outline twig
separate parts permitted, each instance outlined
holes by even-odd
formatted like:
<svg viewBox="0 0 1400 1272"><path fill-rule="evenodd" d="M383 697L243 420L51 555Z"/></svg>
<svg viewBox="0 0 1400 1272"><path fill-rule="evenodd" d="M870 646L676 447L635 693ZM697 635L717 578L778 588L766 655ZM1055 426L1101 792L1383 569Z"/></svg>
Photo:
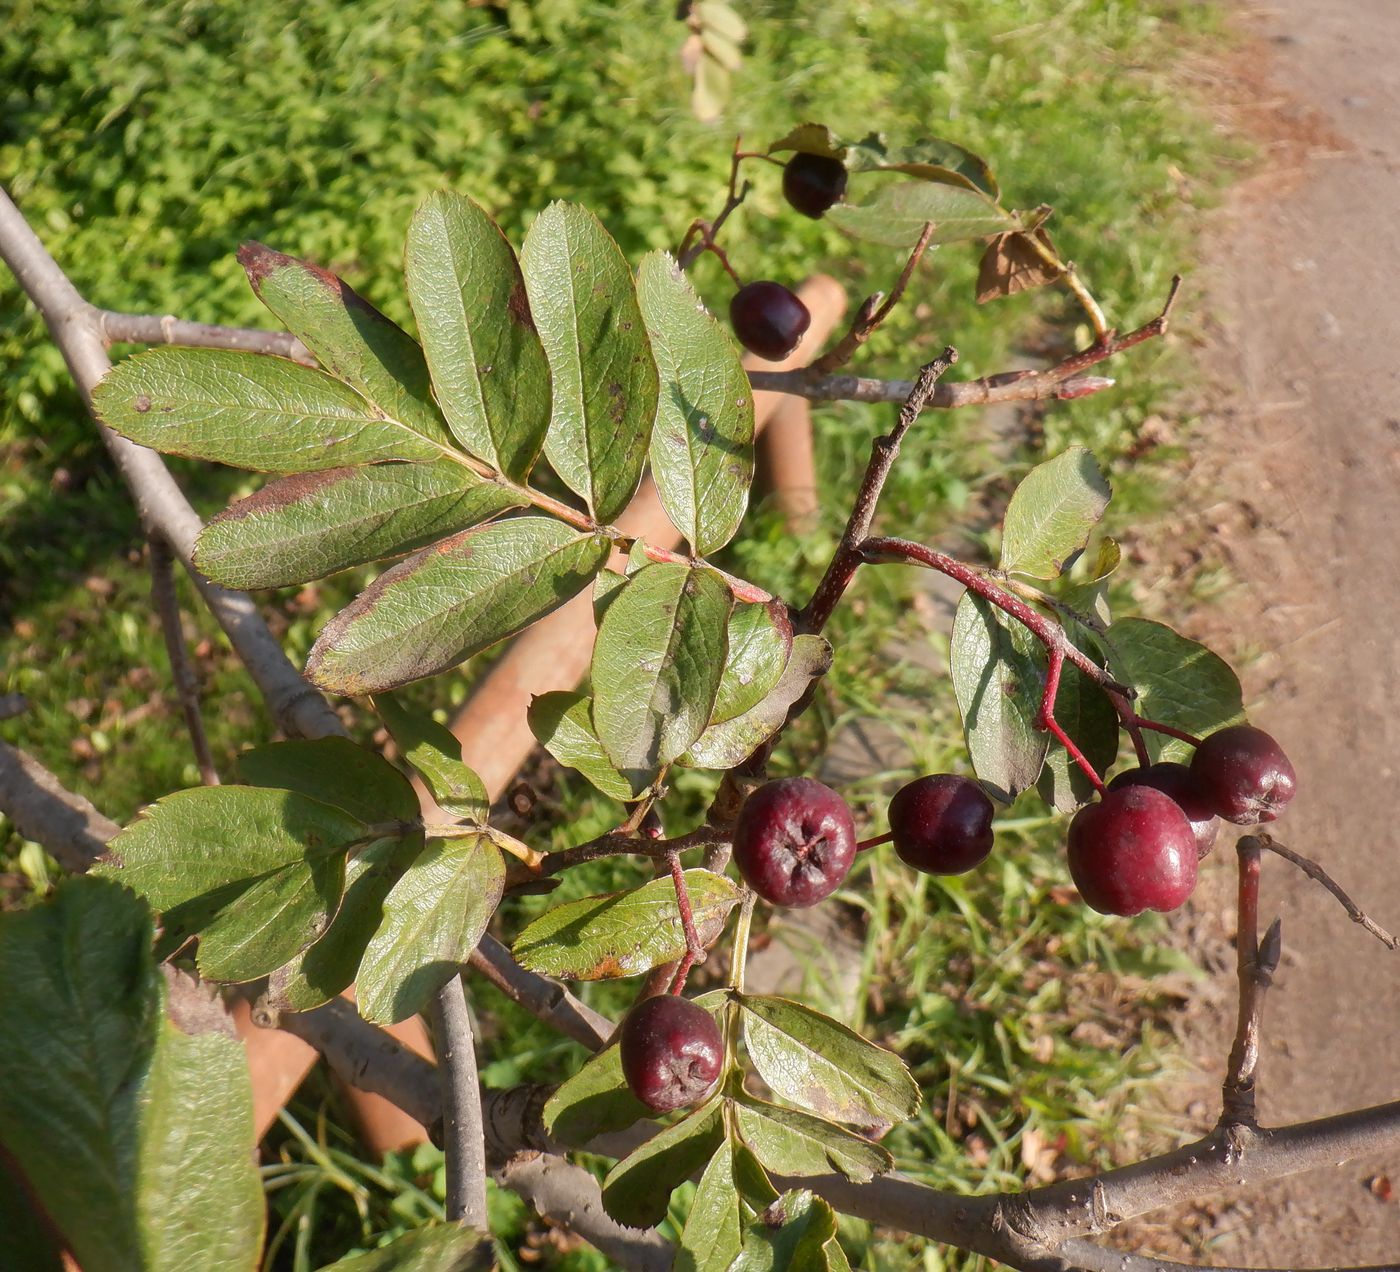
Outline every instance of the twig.
<svg viewBox="0 0 1400 1272"><path fill-rule="evenodd" d="M874 440L870 459L841 540L811 598L797 618L802 631L817 633L821 631L862 561L861 546L868 536L881 492L899 452L902 440L933 397L939 380L958 359L957 350L950 346L923 367L907 395L891 432Z"/></svg>
<svg viewBox="0 0 1400 1272"><path fill-rule="evenodd" d="M98 423L99 432L134 497L147 531L163 537L188 571L262 693L274 718L286 732L310 738L345 732L344 727L324 699L302 679L267 626L249 595L212 585L193 565L192 548L202 524L157 454L121 438ZM95 308L86 302L44 247L6 193L0 189L0 254L43 318L90 410L90 392L110 367Z"/></svg>
<svg viewBox="0 0 1400 1272"><path fill-rule="evenodd" d="M1091 367L1129 349L1166 333L1182 279L1176 276L1161 313L1133 332L1099 341L1046 369L1012 371L969 381L941 383L926 404L928 409L952 409L992 403L1079 398L1112 386L1112 379L1082 374ZM898 402L906 400L917 383L904 380L882 380L846 375L813 375L809 369L780 372L750 372L752 388L805 397L814 400L847 400L873 402Z"/></svg>
<svg viewBox="0 0 1400 1272"><path fill-rule="evenodd" d="M1237 1028L1222 1089L1221 1126L1252 1131L1256 1124L1255 1073L1258 1061L1263 1000L1277 962L1278 920L1270 928L1266 943L1272 948L1261 952L1258 935L1258 911L1261 858L1260 845L1253 836L1242 837L1236 844L1239 876L1238 888L1237 955L1238 1004Z"/></svg>
<svg viewBox="0 0 1400 1272"><path fill-rule="evenodd" d="M677 252L678 264L682 270L689 269L703 252L712 245L716 236L728 218L745 200L752 186L746 181L740 189L738 182L739 166L744 155L740 147L741 137L736 137L732 158L726 202L714 221L709 223L699 220L693 222ZM698 232L700 243L692 245L689 240Z"/></svg>
<svg viewBox="0 0 1400 1272"><path fill-rule="evenodd" d="M591 1173L553 1154L525 1153L510 1160L494 1174L498 1182L519 1194L537 1213L584 1238L607 1258L610 1265L631 1272L667 1272L673 1266L674 1248L656 1229L634 1229L615 1223L602 1207L600 1184Z"/></svg>
<svg viewBox="0 0 1400 1272"><path fill-rule="evenodd" d="M731 842L732 832L706 825L684 835L670 839L652 840L616 831L605 834L583 844L545 854L534 873L543 876L554 875L578 865L616 855L631 855L663 858L667 853Z"/></svg>
<svg viewBox="0 0 1400 1272"><path fill-rule="evenodd" d="M142 315L97 309L95 315L104 344L121 343L166 344L194 347L243 350L284 357L311 367L319 365L307 347L291 333L198 323L171 316Z"/></svg>
<svg viewBox="0 0 1400 1272"><path fill-rule="evenodd" d="M469 959L469 965L519 1005L567 1036L595 1051L606 1045L614 1031L613 1022L584 1003L558 982L523 969L499 941L487 933Z"/></svg>
<svg viewBox="0 0 1400 1272"><path fill-rule="evenodd" d="M669 989L669 994L678 995L683 991L689 972L696 964L705 960L707 951L697 932L679 850L673 848L664 853L664 859L669 870L675 891L686 944L685 953L679 961Z"/></svg>
<svg viewBox="0 0 1400 1272"><path fill-rule="evenodd" d="M1058 281L1064 282L1086 313L1094 329L1096 339L1101 342L1111 338L1113 334L1107 323L1100 306L1079 277L1074 263L1062 261L1056 252L1034 231L1020 236L1048 266L1060 272Z"/></svg>
<svg viewBox="0 0 1400 1272"><path fill-rule="evenodd" d="M448 1219L487 1233L485 1142L473 1032L460 973L452 977L433 998L431 1009L435 1046L439 1059L438 1069L442 1086L443 1136L447 1176L446 1205Z"/></svg>
<svg viewBox="0 0 1400 1272"><path fill-rule="evenodd" d="M190 737L202 783L206 785L220 785L220 779L213 760L201 713L198 679L190 662L182 628L171 553L164 539L159 536L151 536L148 545L152 583L152 596L160 622L178 698Z"/></svg>
<svg viewBox="0 0 1400 1272"><path fill-rule="evenodd" d="M1252 837L1260 847L1269 850L1291 862L1311 878L1320 883L1341 903L1350 918L1392 950L1400 947L1400 940L1372 920L1327 873L1320 865L1308 858L1280 844L1261 831Z"/></svg>
<svg viewBox="0 0 1400 1272"><path fill-rule="evenodd" d="M877 297L871 297L861 308L849 329L836 346L813 362L808 373L827 374L845 365L860 347L887 318L901 299L916 268L927 248L934 232L934 223L926 223L895 285L882 304Z"/></svg>
<svg viewBox="0 0 1400 1272"><path fill-rule="evenodd" d="M40 844L68 871L83 872L105 851L106 844L119 832L119 827L103 815L85 798L66 789L56 776L23 751L0 741L0 810L12 820L21 835Z"/></svg>

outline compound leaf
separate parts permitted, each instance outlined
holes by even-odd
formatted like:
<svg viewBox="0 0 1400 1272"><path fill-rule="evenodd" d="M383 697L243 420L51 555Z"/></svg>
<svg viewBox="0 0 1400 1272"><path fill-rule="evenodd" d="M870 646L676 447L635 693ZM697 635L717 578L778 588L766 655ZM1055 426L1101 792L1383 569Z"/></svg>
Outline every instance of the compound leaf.
<svg viewBox="0 0 1400 1272"><path fill-rule="evenodd" d="M528 925L516 938L514 956L529 970L573 980L596 980L637 975L680 957L687 945L671 878L657 878L637 889L581 899L554 907ZM685 871L686 885L700 939L708 943L718 935L739 897L738 889L728 878L702 868Z"/></svg>
<svg viewBox="0 0 1400 1272"><path fill-rule="evenodd" d="M598 631L592 659L593 721L599 738L613 763L635 788L657 769L683 753L706 730L725 663L728 620L734 597L725 583L713 570L668 563L648 565L633 576L608 607Z"/></svg>
<svg viewBox="0 0 1400 1272"><path fill-rule="evenodd" d="M443 453L441 439L385 417L349 386L321 371L284 359L251 352L166 346L151 349L118 362L93 391L93 410L104 424L128 439L164 452L256 470L291 473L391 460L434 460Z"/></svg>
<svg viewBox="0 0 1400 1272"><path fill-rule="evenodd" d="M550 368L533 319L523 277L513 248L488 214L470 198L442 190L427 197L411 222L406 245L406 282L438 399L454 435L468 451L512 478L524 479L540 451L550 419L551 389Z"/></svg>
<svg viewBox="0 0 1400 1272"><path fill-rule="evenodd" d="M631 1227L652 1227L665 1218L671 1192L710 1159L723 1141L722 1102L714 1100L674 1125L667 1127L613 1167L604 1181L602 1196L604 1208L616 1221Z"/></svg>
<svg viewBox="0 0 1400 1272"><path fill-rule="evenodd" d="M1008 802L1036 781L1048 751L1049 734L1035 728L1046 674L1036 641L1024 628L1008 619L983 599L967 591L956 610L950 649L950 669L962 718L968 750L977 776L997 799Z"/></svg>
<svg viewBox="0 0 1400 1272"><path fill-rule="evenodd" d="M760 1166L746 1147L729 1140L718 1148L700 1179L677 1251L674 1272L727 1272L742 1248L745 1222L754 1212L754 1204L766 1206L778 1197Z"/></svg>
<svg viewBox="0 0 1400 1272"><path fill-rule="evenodd" d="M501 898L506 868L499 849L487 833L431 842L392 887L383 903L384 920L364 951L358 974L358 1006L365 1019L380 1023L395 1023L424 1009L433 993L459 972L479 942Z"/></svg>
<svg viewBox="0 0 1400 1272"><path fill-rule="evenodd" d="M650 444L651 471L666 515L700 556L722 548L736 533L744 514L753 473L754 403L748 380L731 337L709 314L670 254L656 251L642 260L638 275L638 296L660 377L660 396Z"/></svg>
<svg viewBox="0 0 1400 1272"><path fill-rule="evenodd" d="M207 979L237 982L255 979L284 965L326 931L341 901L348 847L365 836L366 824L340 809L288 790L224 786L179 791L144 809L139 817L113 840L97 871L132 887L161 912L164 947L172 950L191 936L200 935L198 965Z"/></svg>
<svg viewBox="0 0 1400 1272"><path fill-rule="evenodd" d="M545 517L519 517L460 533L389 568L324 627L307 661L307 674L321 688L349 695L377 693L446 670L548 614L584 588L603 565L610 547L605 537L578 533L560 522Z"/></svg>
<svg viewBox="0 0 1400 1272"><path fill-rule="evenodd" d="M278 587L318 579L350 567L406 553L523 505L524 498L452 461L442 460L435 463L396 463L332 469L281 477L215 515L199 534L195 549L195 562L208 577L224 586L242 589Z"/></svg>
<svg viewBox="0 0 1400 1272"><path fill-rule="evenodd" d="M548 359L553 383L553 411L545 441L545 454L563 482L584 498L597 520L612 521L626 505L639 484L658 400L658 377L629 267L619 248L593 214L576 205L555 202L537 217L526 238L520 259L531 307Z"/></svg>
<svg viewBox="0 0 1400 1272"><path fill-rule="evenodd" d="M855 1182L862 1183L890 1169L894 1160L883 1148L832 1123L804 1112L756 1100L746 1095L734 1104L739 1134L765 1168L779 1175L816 1175L836 1171Z"/></svg>
<svg viewBox="0 0 1400 1272"><path fill-rule="evenodd" d="M1000 566L1005 570L1044 579L1057 578L1086 545L1090 534L1102 516L1112 493L1092 453L1083 447L1074 447L1032 469L1013 493L1005 515Z"/></svg>

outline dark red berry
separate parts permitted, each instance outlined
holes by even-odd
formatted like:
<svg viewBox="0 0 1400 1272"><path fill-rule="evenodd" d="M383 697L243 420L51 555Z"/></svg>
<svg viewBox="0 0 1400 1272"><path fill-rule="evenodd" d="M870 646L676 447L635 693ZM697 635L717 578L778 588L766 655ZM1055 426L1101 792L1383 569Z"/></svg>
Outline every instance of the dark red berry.
<svg viewBox="0 0 1400 1272"><path fill-rule="evenodd" d="M743 806L736 825L733 849L735 863L752 889L771 904L787 907L806 907L816 904L831 894L846 877L854 857L856 840L852 815L842 796L815 779L800 777L770 781L750 795Z"/></svg>
<svg viewBox="0 0 1400 1272"><path fill-rule="evenodd" d="M790 205L796 210L811 218L819 218L831 207L844 197L847 184L847 170L840 161L821 155L798 153L785 166L783 180L783 192Z"/></svg>
<svg viewBox="0 0 1400 1272"><path fill-rule="evenodd" d="M1196 750L1189 770L1203 796L1219 816L1234 823L1244 825L1271 821L1277 818L1294 796L1296 785L1295 771L1281 747L1268 733L1248 725L1238 725L1223 729L1206 738Z"/></svg>
<svg viewBox="0 0 1400 1272"><path fill-rule="evenodd" d="M620 1057L625 1079L635 1098L655 1112L667 1112L699 1103L713 1090L722 1073L724 1061L724 1041L712 1015L686 998L665 994L645 999L629 1012L620 1032Z"/></svg>
<svg viewBox="0 0 1400 1272"><path fill-rule="evenodd" d="M745 285L735 294L730 303L730 319L737 338L747 350L767 360L776 361L784 359L796 349L810 324L811 316L805 304L791 291L780 283L768 280L760 280Z"/></svg>
<svg viewBox="0 0 1400 1272"><path fill-rule="evenodd" d="M1110 791L1133 785L1147 786L1165 793L1182 809L1191 824L1195 837L1198 858L1204 858L1212 849L1218 836L1219 826L1214 808L1202 794L1188 767L1178 763L1162 762L1153 765L1131 769L1116 776L1108 785Z"/></svg>
<svg viewBox="0 0 1400 1272"><path fill-rule="evenodd" d="M1068 857L1071 876L1085 902L1099 913L1132 916L1149 909L1165 912L1180 906L1191 894L1197 878L1196 840L1188 817L1170 797L1149 786L1131 785L1106 793L1100 801L1085 806L1073 817L1068 834Z"/></svg>
<svg viewBox="0 0 1400 1272"><path fill-rule="evenodd" d="M921 777L899 789L889 804L888 817L896 852L907 865L923 872L935 874L958 874L968 871L985 860L992 847L994 805L977 782L958 775L942 774Z"/></svg>

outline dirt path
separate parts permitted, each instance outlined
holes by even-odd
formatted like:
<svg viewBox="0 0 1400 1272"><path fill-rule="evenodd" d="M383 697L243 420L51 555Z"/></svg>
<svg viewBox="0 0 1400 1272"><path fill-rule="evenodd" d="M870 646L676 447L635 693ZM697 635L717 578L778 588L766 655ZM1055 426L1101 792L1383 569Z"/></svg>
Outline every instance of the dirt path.
<svg viewBox="0 0 1400 1272"><path fill-rule="evenodd" d="M1284 740L1300 772L1300 793L1277 835L1318 860L1383 924L1400 929L1400 0L1272 0L1244 12L1255 44L1244 77L1266 76L1252 110L1274 142L1265 171L1237 191L1218 224L1209 284L1215 329L1207 358L1216 392L1206 412L1195 477L1230 568L1243 583L1207 619L1215 644L1270 651L1245 676L1255 720ZM1259 1107L1265 1124L1310 1117L1400 1098L1400 960L1352 924L1320 887L1269 861L1262 914L1281 914L1286 955L1267 1008ZM1301 1267L1400 1260L1400 1159L1399 1155L1304 1179L1220 1216L1206 1261ZM1218 1074L1224 1047L1219 1019L1196 1040ZM1206 903L1224 909L1230 870L1217 861ZM1398 1199L1384 1202L1369 1185L1379 1175L1393 1178Z"/></svg>

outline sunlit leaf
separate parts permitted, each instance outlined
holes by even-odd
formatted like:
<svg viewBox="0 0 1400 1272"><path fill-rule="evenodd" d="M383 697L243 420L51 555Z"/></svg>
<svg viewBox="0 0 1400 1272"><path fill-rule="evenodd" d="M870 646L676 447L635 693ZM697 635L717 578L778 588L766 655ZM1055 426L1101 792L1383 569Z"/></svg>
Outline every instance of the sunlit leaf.
<svg viewBox="0 0 1400 1272"><path fill-rule="evenodd" d="M1032 469L1017 487L1006 509L1002 542L1001 567L1006 571L1047 579L1057 578L1087 543L1090 534L1101 518L1112 493L1092 453L1083 447L1073 447Z"/></svg>

